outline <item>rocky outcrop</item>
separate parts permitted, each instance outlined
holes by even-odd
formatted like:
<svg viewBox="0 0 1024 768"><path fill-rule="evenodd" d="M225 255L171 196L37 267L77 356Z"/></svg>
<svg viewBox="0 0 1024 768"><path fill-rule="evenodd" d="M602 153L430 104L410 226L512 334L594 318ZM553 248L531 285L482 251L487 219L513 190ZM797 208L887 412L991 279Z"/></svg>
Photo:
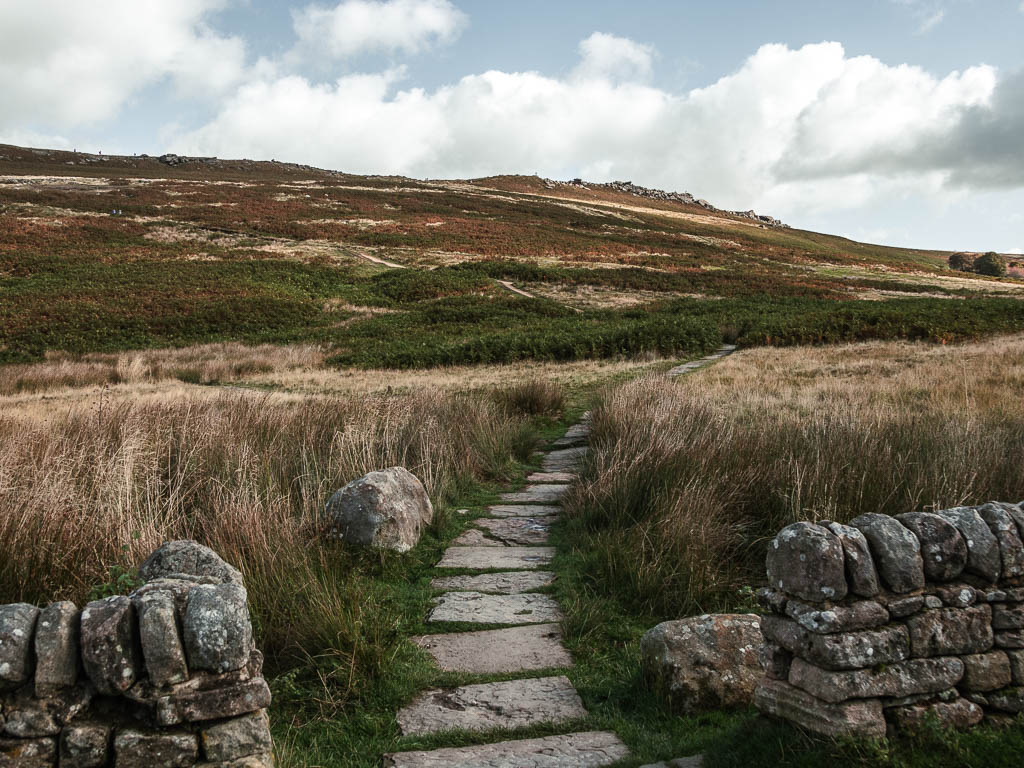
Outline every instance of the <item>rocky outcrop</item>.
<svg viewBox="0 0 1024 768"><path fill-rule="evenodd" d="M331 535L359 545L407 553L417 544L424 528L433 521L433 508L422 483L407 470L401 467L394 467L384 470L371 472L340 489L329 500L326 510Z"/></svg>
<svg viewBox="0 0 1024 768"><path fill-rule="evenodd" d="M240 573L207 548L187 540L167 543L145 561L139 573L152 579L130 595L109 597L91 602L81 611L72 603L59 601L41 610L23 603L0 607L0 766L82 768L149 768L224 765L261 767L274 765L266 711L271 694L262 676L262 656L252 643L252 628Z"/></svg>
<svg viewBox="0 0 1024 768"><path fill-rule="evenodd" d="M753 700L761 711L825 735L884 735L888 728L911 728L932 717L954 728L977 724L986 713L1002 716L1024 712L1024 512L1019 505L995 503L976 508L963 507L930 513L916 512L893 517L878 514L862 515L849 525L800 523L785 527L768 546L766 569L770 585L758 594L766 613L761 622L765 642L760 653L764 674ZM840 557L822 535L823 529L840 541ZM837 573L842 573L845 584L838 584ZM822 600L825 591L836 595Z"/></svg>

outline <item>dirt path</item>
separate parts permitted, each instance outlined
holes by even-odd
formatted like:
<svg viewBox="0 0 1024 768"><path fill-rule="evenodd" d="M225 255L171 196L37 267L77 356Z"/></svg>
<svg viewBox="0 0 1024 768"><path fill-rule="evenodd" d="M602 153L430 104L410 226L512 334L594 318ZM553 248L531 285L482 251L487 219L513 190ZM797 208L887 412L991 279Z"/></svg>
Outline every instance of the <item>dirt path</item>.
<svg viewBox="0 0 1024 768"><path fill-rule="evenodd" d="M674 378L703 368L737 351L737 345L726 344L719 348L716 352L702 358L682 364L671 369L666 375L670 378Z"/></svg>
<svg viewBox="0 0 1024 768"><path fill-rule="evenodd" d="M524 290L515 287L510 281L502 280L497 280L498 283L507 290L519 295L529 298L536 298L536 296Z"/></svg>

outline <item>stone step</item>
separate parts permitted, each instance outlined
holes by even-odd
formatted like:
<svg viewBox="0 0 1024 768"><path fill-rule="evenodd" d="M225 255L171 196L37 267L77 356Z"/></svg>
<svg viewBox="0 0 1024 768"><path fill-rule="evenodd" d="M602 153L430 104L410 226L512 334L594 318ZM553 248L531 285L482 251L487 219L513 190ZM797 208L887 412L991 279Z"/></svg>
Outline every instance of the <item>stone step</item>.
<svg viewBox="0 0 1024 768"><path fill-rule="evenodd" d="M487 624L507 624L514 625L544 623L561 620L563 615L558 603L548 595L528 593L497 595L474 592L450 592L433 599L435 606L427 616L427 622L465 622Z"/></svg>
<svg viewBox="0 0 1024 768"><path fill-rule="evenodd" d="M554 505L534 505L508 504L506 505L492 505L487 508L489 513L495 517L523 517L556 516L561 512L561 507Z"/></svg>
<svg viewBox="0 0 1024 768"><path fill-rule="evenodd" d="M629 756L628 749L613 732L583 732L549 737L502 742L468 747L398 753L385 756L384 765L394 768L597 768L610 765Z"/></svg>
<svg viewBox="0 0 1024 768"><path fill-rule="evenodd" d="M488 535L508 546L527 545L540 545L545 543L549 540L551 518L518 517L511 517L498 519L478 519L474 524L485 530Z"/></svg>
<svg viewBox="0 0 1024 768"><path fill-rule="evenodd" d="M575 473L567 472L535 472L527 475L526 480L529 483L572 483L579 477Z"/></svg>
<svg viewBox="0 0 1024 768"><path fill-rule="evenodd" d="M504 493L500 495L501 501L508 503L518 503L527 504L531 503L544 504L555 502L568 491L568 486L561 484L537 484L535 485L528 485L518 492Z"/></svg>
<svg viewBox="0 0 1024 768"><path fill-rule="evenodd" d="M565 448L586 445L587 439L585 436L581 437L570 437L566 436L552 441L551 446L555 448Z"/></svg>
<svg viewBox="0 0 1024 768"><path fill-rule="evenodd" d="M503 547L507 545L502 541L487 537L484 531L477 529L470 529L465 531L453 540L451 545L457 547Z"/></svg>
<svg viewBox="0 0 1024 768"><path fill-rule="evenodd" d="M485 570L508 569L537 569L550 563L554 557L555 551L553 547L461 547L456 546L447 548L437 568L460 568Z"/></svg>
<svg viewBox="0 0 1024 768"><path fill-rule="evenodd" d="M551 451L544 458L542 462L542 471L572 471L578 469L584 456L588 453L589 448L585 446L577 447Z"/></svg>
<svg viewBox="0 0 1024 768"><path fill-rule="evenodd" d="M563 438L564 439L575 439L586 438L590 435L591 428L589 423L579 423L569 427Z"/></svg>
<svg viewBox="0 0 1024 768"><path fill-rule="evenodd" d="M528 592L551 585L555 579L555 574L548 571L514 571L510 572L464 576L452 576L436 578L431 581L432 588L450 591L470 591L494 594L516 594Z"/></svg>
<svg viewBox="0 0 1024 768"><path fill-rule="evenodd" d="M562 643L560 627L556 624L540 624L503 629L419 636L412 638L413 642L431 654L441 670L471 674L499 674L571 667L574 660Z"/></svg>
<svg viewBox="0 0 1024 768"><path fill-rule="evenodd" d="M401 733L406 736L417 736L451 730L472 731L508 730L546 723L560 723L584 717L588 714L568 677L557 676L471 685L448 690L438 689L425 692L398 713L397 720Z"/></svg>

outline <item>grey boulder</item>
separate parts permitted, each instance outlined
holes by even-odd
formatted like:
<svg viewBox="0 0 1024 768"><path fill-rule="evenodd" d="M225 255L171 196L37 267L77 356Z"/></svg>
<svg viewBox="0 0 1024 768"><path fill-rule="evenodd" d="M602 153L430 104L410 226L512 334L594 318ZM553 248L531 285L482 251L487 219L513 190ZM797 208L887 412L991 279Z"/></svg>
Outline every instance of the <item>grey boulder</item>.
<svg viewBox="0 0 1024 768"><path fill-rule="evenodd" d="M137 620L131 599L124 596L114 596L89 603L82 612L80 625L81 637L81 656L85 672L99 693L106 695L119 695L130 688L141 676L142 668L141 648L139 642Z"/></svg>
<svg viewBox="0 0 1024 768"><path fill-rule="evenodd" d="M869 513L858 517L851 521L850 525L860 530L868 541L876 566L883 580L893 592L904 593L922 588L925 583L923 563L920 552L920 545L916 537L895 518L876 513Z"/></svg>
<svg viewBox="0 0 1024 768"><path fill-rule="evenodd" d="M74 685L78 679L79 665L79 611L73 602L55 602L41 611L37 623L34 644L37 661L35 675L35 692L38 697L45 698Z"/></svg>
<svg viewBox="0 0 1024 768"><path fill-rule="evenodd" d="M220 584L216 585L198 585L190 591L183 621L184 644L189 667L221 674L242 668L246 665L253 647L252 626L248 610L246 589L235 584Z"/></svg>
<svg viewBox="0 0 1024 768"><path fill-rule="evenodd" d="M423 530L433 519L433 509L425 489L420 481L403 467L393 467L388 469L369 473L338 490L329 500L326 510L331 535L359 545L402 552L410 551L418 542Z"/></svg>
<svg viewBox="0 0 1024 768"><path fill-rule="evenodd" d="M28 682L33 672L32 643L39 609L28 604L18 603L0 606L0 692L15 689Z"/></svg>
<svg viewBox="0 0 1024 768"><path fill-rule="evenodd" d="M977 510L979 514L989 527L998 542L1002 566L1002 578L1014 578L1024 575L1024 545L1016 523L1009 510L1000 504L990 503L984 505Z"/></svg>
<svg viewBox="0 0 1024 768"><path fill-rule="evenodd" d="M935 513L955 526L964 538L968 548L968 557L965 571L993 582L998 581L1001 571L1001 559L998 541L984 520L975 509L966 506L939 511Z"/></svg>
<svg viewBox="0 0 1024 768"><path fill-rule="evenodd" d="M225 561L213 550L193 540L177 540L165 543L151 554L139 567L139 577L146 582L164 578L182 579L208 583L231 583L242 585L243 579L240 572Z"/></svg>
<svg viewBox="0 0 1024 768"><path fill-rule="evenodd" d="M844 553L845 570L850 592L861 597L873 597L879 593L880 587L877 571L866 538L857 528L829 521L824 526L839 539Z"/></svg>
<svg viewBox="0 0 1024 768"><path fill-rule="evenodd" d="M807 601L816 603L842 599L848 593L844 569L844 555L842 546L838 538L822 526L806 522L798 522L783 528L769 544L766 560L767 573L770 586Z"/></svg>
<svg viewBox="0 0 1024 768"><path fill-rule="evenodd" d="M896 519L914 534L920 543L921 553L925 575L928 580L942 582L949 581L960 575L967 563L968 551L966 542L952 523L936 514L925 512L916 512L898 515Z"/></svg>

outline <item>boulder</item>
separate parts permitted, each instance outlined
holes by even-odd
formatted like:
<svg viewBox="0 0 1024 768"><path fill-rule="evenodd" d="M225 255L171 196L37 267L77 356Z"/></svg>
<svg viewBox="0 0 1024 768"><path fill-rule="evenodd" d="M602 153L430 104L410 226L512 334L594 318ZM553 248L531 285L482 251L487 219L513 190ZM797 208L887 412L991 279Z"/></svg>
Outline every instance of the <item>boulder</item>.
<svg viewBox="0 0 1024 768"><path fill-rule="evenodd" d="M991 624L991 605L977 605L966 609L946 608L922 612L907 619L906 626L909 631L911 648L914 657L923 657L983 653L992 648L994 640Z"/></svg>
<svg viewBox="0 0 1024 768"><path fill-rule="evenodd" d="M32 654L33 640L39 609L34 606L22 603L0 605L0 692L13 690L28 682L33 673L33 658Z"/></svg>
<svg viewBox="0 0 1024 768"><path fill-rule="evenodd" d="M829 703L838 703L846 700L881 697L901 697L919 694L937 693L950 688L959 682L964 673L964 663L954 656L936 659L913 659L868 669L837 671L824 670L799 658L793 659L788 682Z"/></svg>
<svg viewBox="0 0 1024 768"><path fill-rule="evenodd" d="M997 603L992 606L993 613L992 618L992 625L994 630L1005 630L1020 629L1024 628L1024 603Z"/></svg>
<svg viewBox="0 0 1024 768"><path fill-rule="evenodd" d="M839 539L844 553L845 572L850 592L861 597L872 597L878 594L880 590L878 575L866 538L857 528L829 521L824 526Z"/></svg>
<svg viewBox="0 0 1024 768"><path fill-rule="evenodd" d="M425 489L420 481L403 467L393 467L385 470L371 472L340 489L329 500L326 510L331 535L359 545L402 552L410 551L418 542L423 530L433 519L433 509Z"/></svg>
<svg viewBox="0 0 1024 768"><path fill-rule="evenodd" d="M721 614L696 617L662 623L647 632L641 639L641 663L649 683L676 711L688 713L711 709L748 706L754 690L763 673L758 657L763 641L758 616L751 614Z"/></svg>
<svg viewBox="0 0 1024 768"><path fill-rule="evenodd" d="M950 522L935 514L926 512L915 512L896 516L897 520L915 535L919 542L925 575L928 580L943 582L949 581L960 575L967 563L968 553L967 544L956 528Z"/></svg>
<svg viewBox="0 0 1024 768"><path fill-rule="evenodd" d="M925 581L924 569L920 551L920 545L914 534L892 517L875 513L869 513L858 517L851 521L850 525L860 530L867 540L876 566L882 579L894 593L904 593L923 588Z"/></svg>
<svg viewBox="0 0 1024 768"><path fill-rule="evenodd" d="M996 690L1010 685L1012 679L1010 661L1006 651L993 651L988 653L964 655L961 658L965 666L965 673L960 685L962 691L981 692Z"/></svg>
<svg viewBox="0 0 1024 768"><path fill-rule="evenodd" d="M791 721L810 731L827 737L848 736L859 736L871 738L883 738L887 731L881 703L878 699L854 700L836 704L830 704L784 681L764 679L757 686L754 696L754 704L763 713Z"/></svg>
<svg viewBox="0 0 1024 768"><path fill-rule="evenodd" d="M769 544L766 560L767 574L770 585L798 598L815 603L841 599L847 595L843 549L839 539L824 527L806 522L798 522L783 528Z"/></svg>
<svg viewBox="0 0 1024 768"><path fill-rule="evenodd" d="M1001 571L1001 559L998 541L986 523L974 508L959 507L940 511L935 513L955 526L967 544L968 556L965 571L993 582L998 581Z"/></svg>
<svg viewBox="0 0 1024 768"><path fill-rule="evenodd" d="M1001 573L1003 578L1014 578L1024 575L1024 546L1017 525L1008 510L1001 505L993 503L982 505L978 510L979 514L989 527L998 542L1002 567Z"/></svg>
<svg viewBox="0 0 1024 768"><path fill-rule="evenodd" d="M151 554L139 567L139 577L147 582L163 578L181 579L206 583L230 583L242 585L243 579L240 572L225 561L213 550L192 540L178 540L165 543Z"/></svg>
<svg viewBox="0 0 1024 768"><path fill-rule="evenodd" d="M54 695L61 690L74 686L78 679L79 667L79 627L80 613L73 602L57 602L48 606L40 612L36 627L34 643L36 661L35 684L36 696L42 698Z"/></svg>
<svg viewBox="0 0 1024 768"><path fill-rule="evenodd" d="M134 684L141 675L143 667L137 620L131 599L125 596L113 596L89 603L82 612L80 625L81 639L81 657L84 669L98 692L105 695L120 695Z"/></svg>
<svg viewBox="0 0 1024 768"><path fill-rule="evenodd" d="M183 620L184 643L189 667L222 674L245 667L253 647L252 626L248 610L246 589L236 584L225 583L214 585L198 585L190 591Z"/></svg>

